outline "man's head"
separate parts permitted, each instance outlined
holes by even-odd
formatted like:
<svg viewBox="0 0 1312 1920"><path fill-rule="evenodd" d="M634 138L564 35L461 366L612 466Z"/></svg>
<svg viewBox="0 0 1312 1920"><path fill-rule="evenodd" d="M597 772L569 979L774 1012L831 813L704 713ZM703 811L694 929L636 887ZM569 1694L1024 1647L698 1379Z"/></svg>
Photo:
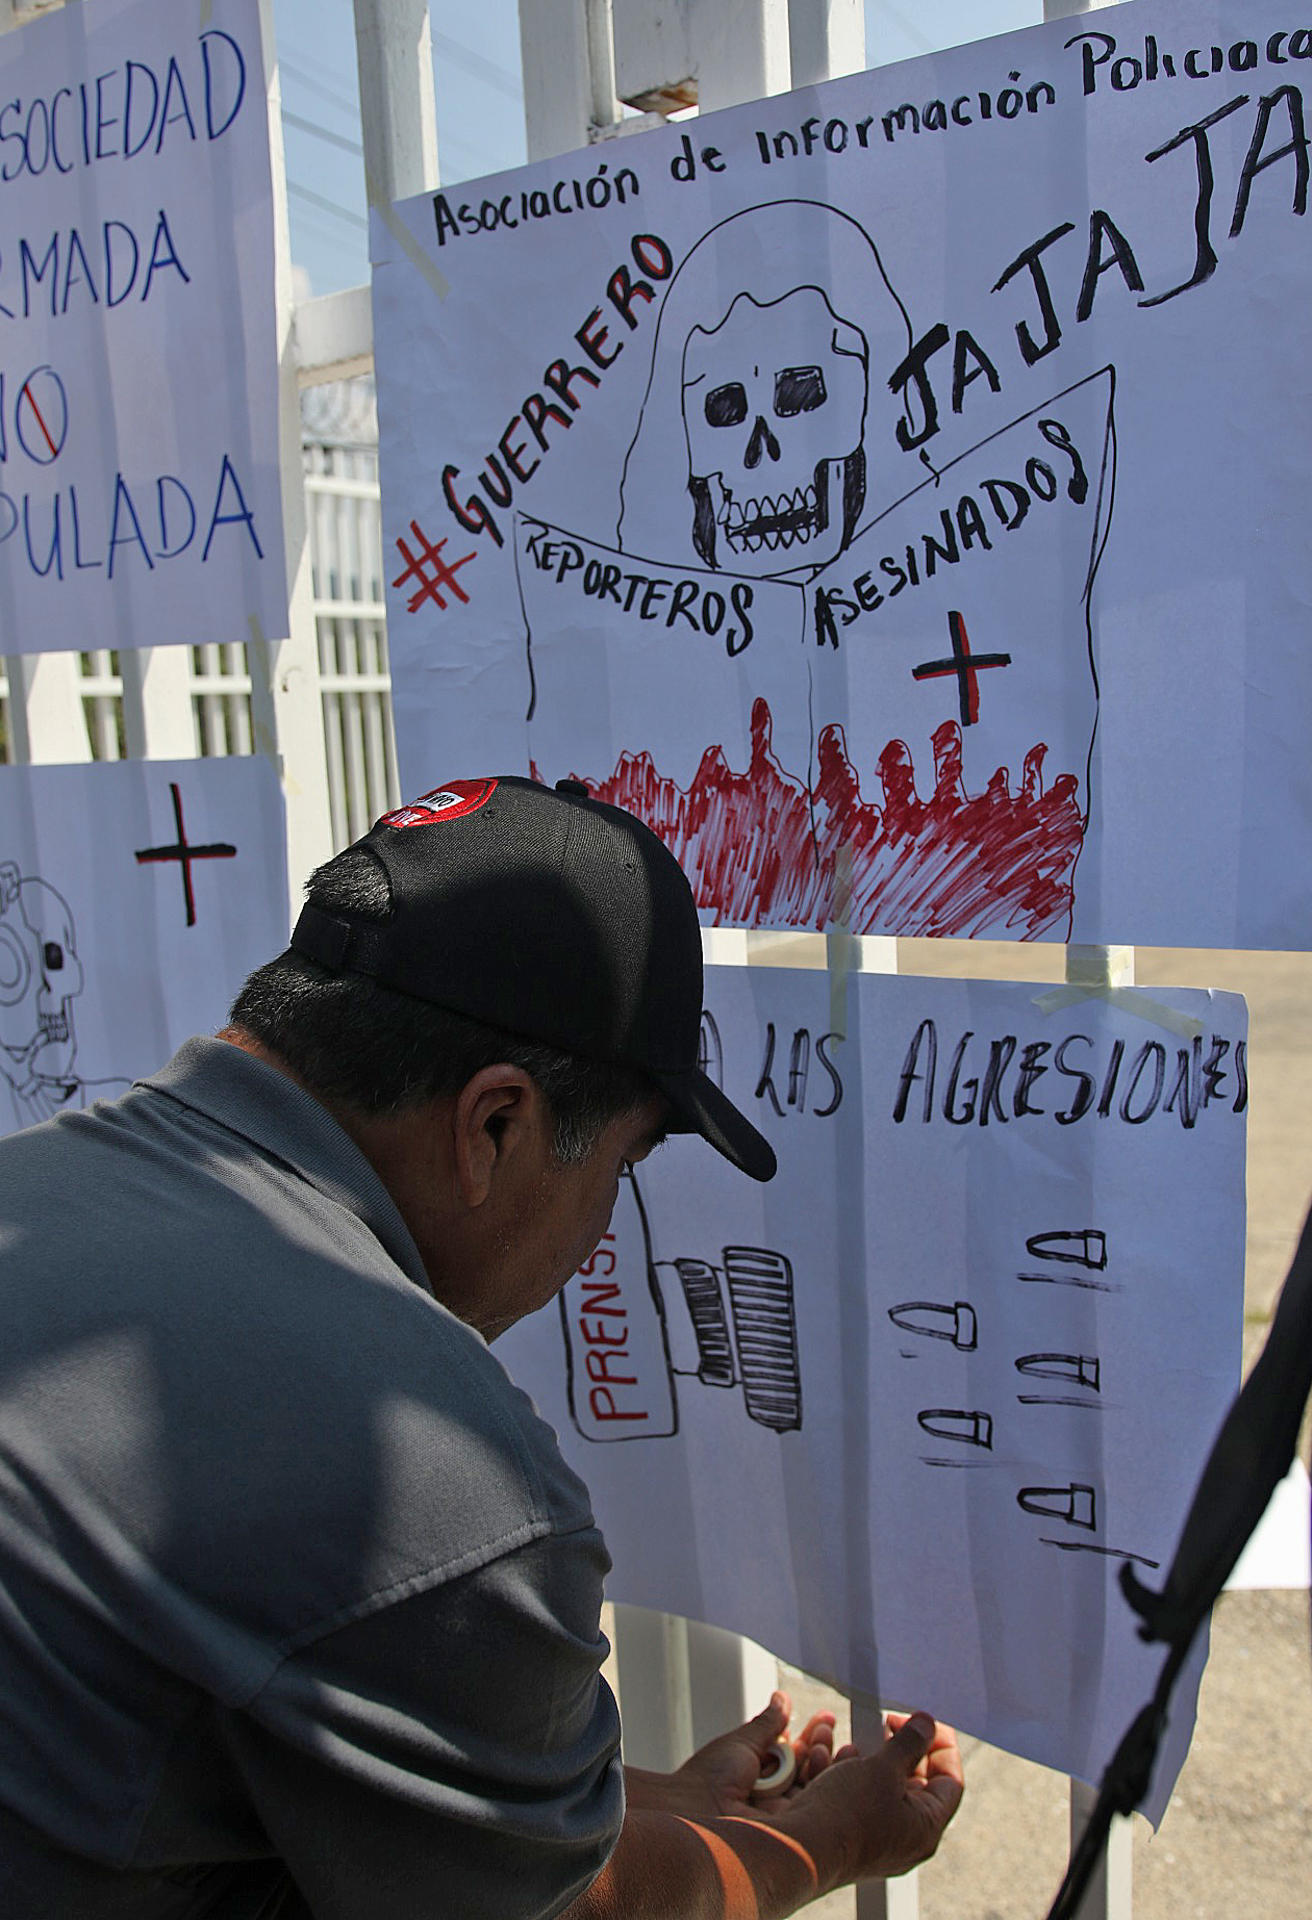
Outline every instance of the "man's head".
<svg viewBox="0 0 1312 1920"><path fill-rule="evenodd" d="M556 792L522 778L454 782L387 816L366 836L313 875L289 951L250 977L233 1006L232 1023L341 1117L379 1166L414 1232L416 1212L431 1213L414 1160L418 1117L441 1108L442 1167L488 1225L499 1217L490 1200L514 1200L500 1228L507 1273L533 1241L547 1265L574 1252L573 1222L598 1215L597 1159L617 1159L603 1186L666 1130L697 1131L758 1180L775 1171L771 1148L698 1066L702 979L700 937L691 890L669 851L642 823L569 782ZM424 1223L433 1243L456 1230L448 1209Z"/></svg>

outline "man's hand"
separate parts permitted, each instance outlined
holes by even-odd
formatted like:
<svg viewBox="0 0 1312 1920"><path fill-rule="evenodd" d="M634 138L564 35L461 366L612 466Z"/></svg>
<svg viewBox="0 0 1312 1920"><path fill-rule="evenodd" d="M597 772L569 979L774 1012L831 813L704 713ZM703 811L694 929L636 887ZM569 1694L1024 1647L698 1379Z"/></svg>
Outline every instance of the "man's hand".
<svg viewBox="0 0 1312 1920"><path fill-rule="evenodd" d="M703 1747L674 1774L662 1775L626 1767L628 1803L621 1839L603 1871L559 1920L781 1920L837 1886L904 1873L932 1855L962 1795L961 1762L954 1733L925 1714L888 1715L883 1744L869 1756L850 1746L833 1753L833 1715L814 1715L793 1742L799 1765L793 1784L780 1795L754 1800L752 1790L772 1747L788 1726L788 1697L778 1693L755 1719Z"/></svg>
<svg viewBox="0 0 1312 1920"><path fill-rule="evenodd" d="M799 1762L794 1782L783 1794L755 1800L751 1793L775 1741L785 1734L790 1714L788 1696L778 1693L755 1719L707 1744L672 1775L626 1769L630 1812L674 1815L709 1834L713 1828L732 1846L737 1831L749 1856L759 1852L744 1829L755 1828L776 1836L807 1869L806 1899L862 1879L903 1874L932 1855L962 1796L962 1769L955 1734L925 1714L889 1714L881 1748L865 1756L852 1745L833 1751L834 1717L826 1712L812 1717L792 1743Z"/></svg>
<svg viewBox="0 0 1312 1920"><path fill-rule="evenodd" d="M847 1748L800 1793L781 1806L776 1822L780 1830L803 1847L815 1862L821 1890L871 1877L888 1878L904 1873L933 1855L964 1791L961 1762L955 1733L923 1713L888 1716L883 1747L867 1757Z"/></svg>
<svg viewBox="0 0 1312 1920"><path fill-rule="evenodd" d="M630 1806L676 1814L695 1820L730 1814L765 1815L765 1804L752 1801L752 1788L767 1765L773 1747L785 1735L792 1712L788 1695L777 1691L763 1711L745 1724L707 1743L671 1775L626 1768L626 1789ZM825 1710L812 1716L791 1742L798 1764L792 1785L772 1803L782 1807L833 1760L834 1714Z"/></svg>

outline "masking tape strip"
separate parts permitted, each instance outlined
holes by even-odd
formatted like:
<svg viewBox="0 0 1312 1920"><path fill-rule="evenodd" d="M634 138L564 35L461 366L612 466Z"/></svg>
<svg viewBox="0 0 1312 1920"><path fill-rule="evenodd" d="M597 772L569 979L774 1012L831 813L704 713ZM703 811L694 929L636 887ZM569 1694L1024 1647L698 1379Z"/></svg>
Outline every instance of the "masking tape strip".
<svg viewBox="0 0 1312 1920"><path fill-rule="evenodd" d="M1086 1000L1100 1000L1116 1010L1164 1029L1183 1039L1191 1041L1202 1036L1206 1030L1205 1022L1177 1011L1155 1000L1140 989L1071 982L1048 989L1034 997L1033 1004L1043 1014L1052 1014Z"/></svg>
<svg viewBox="0 0 1312 1920"><path fill-rule="evenodd" d="M445 298L449 291L449 284L433 260L404 223L397 216L391 203L371 190L368 195L369 206L382 218L393 238L432 287L440 300Z"/></svg>
<svg viewBox="0 0 1312 1920"><path fill-rule="evenodd" d="M255 746L272 764L280 780L288 791L299 792L299 786L286 778L285 757L278 751L278 743L265 724L255 718L255 703L252 701L252 732ZM271 670L271 652L258 615L253 613L248 616L251 678L258 672L268 675Z"/></svg>

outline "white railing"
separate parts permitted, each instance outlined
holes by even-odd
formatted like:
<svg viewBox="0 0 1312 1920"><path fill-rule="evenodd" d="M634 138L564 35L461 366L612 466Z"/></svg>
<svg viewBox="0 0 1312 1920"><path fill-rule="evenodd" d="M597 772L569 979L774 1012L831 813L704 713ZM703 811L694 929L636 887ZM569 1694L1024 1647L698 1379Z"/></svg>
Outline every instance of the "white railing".
<svg viewBox="0 0 1312 1920"><path fill-rule="evenodd" d="M376 447L306 442L304 454L313 605L319 657L319 678L334 848L346 845L399 799L386 634ZM191 752L202 758L250 754L254 749L251 675L245 642L175 650L186 657L178 696L190 703ZM68 759L115 760L130 756L129 729L135 687L130 669L126 685L119 655L98 650L73 656L70 672L64 676ZM0 673L0 722L4 761L17 759L15 731L9 725L9 679Z"/></svg>

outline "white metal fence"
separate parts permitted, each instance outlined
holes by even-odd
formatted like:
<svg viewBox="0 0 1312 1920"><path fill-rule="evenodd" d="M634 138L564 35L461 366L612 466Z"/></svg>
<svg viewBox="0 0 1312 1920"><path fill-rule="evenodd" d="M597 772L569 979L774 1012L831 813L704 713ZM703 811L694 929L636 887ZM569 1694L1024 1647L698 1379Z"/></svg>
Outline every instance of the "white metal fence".
<svg viewBox="0 0 1312 1920"><path fill-rule="evenodd" d="M306 398L303 450L312 587L333 846L340 847L362 834L379 814L399 802L386 635L377 451L371 380L311 389ZM186 664L180 695L189 703L193 753L201 758L251 754L255 749L250 666L245 642L182 648ZM114 760L130 757L124 707L134 689L125 686L120 656L105 649L78 654L67 681L67 759ZM10 724L8 675L0 676L0 724L4 761L15 760L20 742Z"/></svg>

